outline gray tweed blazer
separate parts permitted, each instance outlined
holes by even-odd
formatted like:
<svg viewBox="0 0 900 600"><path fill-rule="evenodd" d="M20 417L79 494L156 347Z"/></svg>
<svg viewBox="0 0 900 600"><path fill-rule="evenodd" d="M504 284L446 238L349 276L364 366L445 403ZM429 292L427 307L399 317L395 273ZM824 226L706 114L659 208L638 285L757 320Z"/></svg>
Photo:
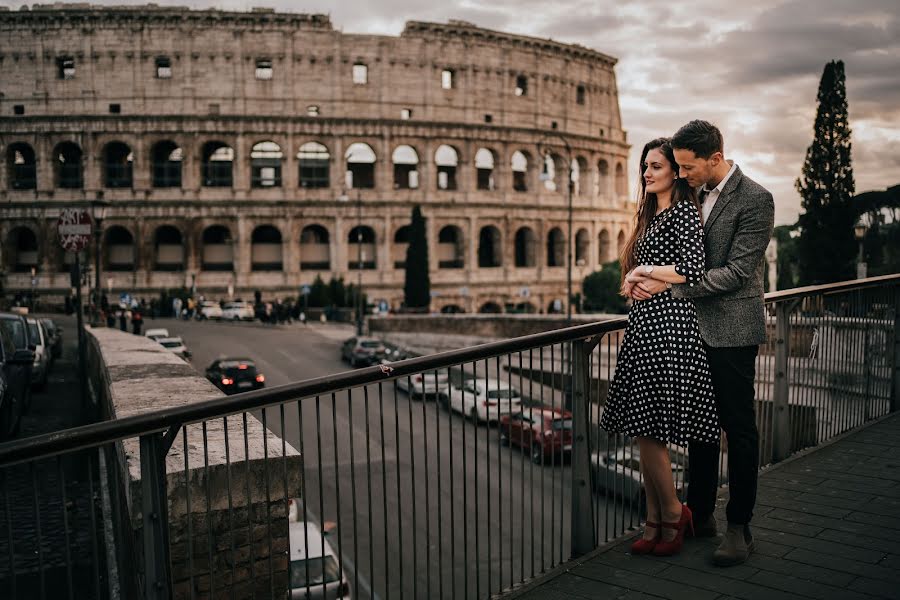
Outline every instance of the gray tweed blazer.
<svg viewBox="0 0 900 600"><path fill-rule="evenodd" d="M771 193L741 172L738 166L720 194L704 227L704 243L706 255L706 274L699 283L674 285L672 292L675 297L694 299L696 306L701 336L708 345L714 347L733 347L758 345L766 341L764 305L764 253L774 230L774 201Z"/></svg>

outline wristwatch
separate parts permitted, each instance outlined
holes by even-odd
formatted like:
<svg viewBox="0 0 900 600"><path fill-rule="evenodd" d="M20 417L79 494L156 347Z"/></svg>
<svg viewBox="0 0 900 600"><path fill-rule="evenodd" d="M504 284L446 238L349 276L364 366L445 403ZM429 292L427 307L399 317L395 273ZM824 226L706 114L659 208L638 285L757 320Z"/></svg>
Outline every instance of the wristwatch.
<svg viewBox="0 0 900 600"><path fill-rule="evenodd" d="M643 268L644 272L646 275L650 275L653 271L655 266L651 265L645 265Z"/></svg>

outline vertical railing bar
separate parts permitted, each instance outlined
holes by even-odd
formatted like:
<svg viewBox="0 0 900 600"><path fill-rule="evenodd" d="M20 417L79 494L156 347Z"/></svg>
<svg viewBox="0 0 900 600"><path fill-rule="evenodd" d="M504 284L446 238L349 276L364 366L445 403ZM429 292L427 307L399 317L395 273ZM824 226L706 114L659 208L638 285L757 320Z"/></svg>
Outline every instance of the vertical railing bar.
<svg viewBox="0 0 900 600"><path fill-rule="evenodd" d="M519 554L519 581L525 580L525 565L524 560L525 550L524 546L526 533L525 528L525 485L526 473L525 466L526 456L530 458L531 448L529 439L529 446L525 448L526 436L530 437L526 430L524 423L521 426L519 434L519 455L521 467L519 498L520 498L520 522L521 526L519 529L521 532ZM530 402L528 408L529 416L534 411ZM513 567L513 553L511 550L511 570ZM525 410L523 406L522 412L524 417Z"/></svg>
<svg viewBox="0 0 900 600"><path fill-rule="evenodd" d="M289 490L288 457L286 437L287 439L285 412L285 403L279 404L280 427L280 434L282 442L283 489L283 500L286 518L288 521L288 540L290 540L290 512L291 494ZM287 554L287 576L288 586L290 589L290 544ZM297 514L300 515L300 503L297 506ZM303 474L302 463L300 473Z"/></svg>
<svg viewBox="0 0 900 600"><path fill-rule="evenodd" d="M233 506L233 498L230 453L230 444L228 430L228 416L223 417L223 433L225 449L226 467L226 476L227 498L229 525L229 540L231 563L231 579L232 583L230 591L230 596L233 600L235 596L235 592L236 556L235 533ZM185 429L185 439L186 437L186 427Z"/></svg>
<svg viewBox="0 0 900 600"><path fill-rule="evenodd" d="M442 459L441 452L440 419L438 381L438 370L433 371L434 387L434 404L436 435L435 448L435 454L437 466L437 515L438 537L438 560L437 564L438 574L438 584L439 598L443 599L444 592L443 583L443 542L442 499L441 478L442 480L441 467ZM424 384L426 376L423 373L423 393L424 391ZM423 395L423 404L426 401ZM452 443L448 446L452 448Z"/></svg>
<svg viewBox="0 0 900 600"><path fill-rule="evenodd" d="M315 399L317 455L317 464L319 507L320 518L322 522L319 529L320 547L325 548L325 535L324 526L325 512L323 481L323 457L320 396L316 394ZM323 576L322 581L322 598L326 597L327 591L325 578ZM304 504L304 522L307 518ZM336 467L336 480L337 478L337 465Z"/></svg>
<svg viewBox="0 0 900 600"><path fill-rule="evenodd" d="M62 456L57 454L56 460L60 484L61 499L62 501L61 508L63 519L63 523L65 546L66 574L68 587L68 595L70 599L73 598L73 593L72 566L69 531L67 507L67 497L65 489L65 476L62 464Z"/></svg>
<svg viewBox="0 0 900 600"><path fill-rule="evenodd" d="M344 531L342 524L340 482L340 463L337 440L338 436L337 429L336 404L337 404L337 392L331 392L331 405L333 454L335 467L335 494L336 514L338 533L337 539L338 547L338 554L339 572L342 582L344 578L344 560L343 545Z"/></svg>
<svg viewBox="0 0 900 600"><path fill-rule="evenodd" d="M551 470L551 541L550 557L551 561L550 568L555 567L558 563L556 559L556 468ZM550 402L551 410L555 410L555 376L556 378L554 345L550 344ZM541 369L542 385L546 386L545 379L545 366L543 362L543 356L541 351ZM560 497L560 511L562 511L562 500ZM524 474L524 464L523 466L523 476ZM561 530L559 535L562 536Z"/></svg>
<svg viewBox="0 0 900 600"><path fill-rule="evenodd" d="M456 544L455 510L456 498L454 488L454 482L455 476L454 463L455 445L453 441L452 414L449 402L450 386L452 386L451 375L451 370L448 366L447 371L447 418L449 461L450 510L450 597L455 600L456 596L456 571L455 567L456 555ZM437 394L436 401L440 403L444 392L439 390Z"/></svg>
<svg viewBox="0 0 900 600"><path fill-rule="evenodd" d="M463 363L460 367L461 384L460 382L462 421L461 426L462 440L463 486L463 507L468 506L468 467L466 438L465 405L465 366ZM469 522L464 511L463 522L463 531L464 597L469 598L469 561L468 557L469 549L468 538ZM452 397L448 397L448 412L452 414ZM476 516L477 514L477 503L476 505Z"/></svg>
<svg viewBox="0 0 900 600"><path fill-rule="evenodd" d="M481 581L480 564L480 546L479 505L480 498L479 491L478 465L480 461L478 450L478 437L477 394L473 399L473 411L472 415L473 429L473 440L474 446L473 450L475 457L474 466L475 528L475 562L476 572L475 576L476 598L480 598L480 585ZM473 380L477 380L477 360L473 363ZM463 402L463 411L465 406Z"/></svg>
<svg viewBox="0 0 900 600"><path fill-rule="evenodd" d="M353 534L352 538L354 562L354 570L353 577L354 584L353 589L359 590L359 583L358 574L360 565L358 551L358 531L359 533L357 514L358 514L355 472L355 456L354 431L352 390L347 388L348 426L350 456L351 490L352 520ZM336 464L340 464L339 463L336 456ZM341 531L341 537L343 537L343 532ZM337 437L335 434L335 443Z"/></svg>
<svg viewBox="0 0 900 600"><path fill-rule="evenodd" d="M97 462L99 459L99 453L103 451L103 447L98 448L98 458L94 458L93 453L88 453L89 460L88 469L89 515L90 513L92 567L94 574L94 596L97 600L101 599L100 582L99 547L97 536L97 526L94 481L94 470L95 464L98 468L97 476L99 481L99 466ZM10 554L12 554L12 546L10 546Z"/></svg>
<svg viewBox="0 0 900 600"><path fill-rule="evenodd" d="M412 546L413 556L413 597L418 599L418 544L417 525L416 494L415 492L417 476L415 468L415 448L413 432L412 391L414 389L411 381L411 377L407 374L407 389L411 391L407 394L407 398L409 430L409 440L411 475L410 481L412 489L411 497L412 503L412 532L413 542Z"/></svg>
<svg viewBox="0 0 900 600"><path fill-rule="evenodd" d="M546 470L541 470L541 477L541 573L546 572L546 558L545 554L546 546L546 492ZM529 348L529 399L533 401L534 393L534 363L533 348ZM541 384L539 389L540 403L542 410L545 408L544 401L543 368L543 345L539 349L539 360L541 367ZM519 351L520 375L522 371L522 353ZM551 521L553 520L552 509L551 507ZM554 497L551 493L551 499Z"/></svg>
<svg viewBox="0 0 900 600"><path fill-rule="evenodd" d="M366 466L368 517L369 563L369 578L373 587L372 594L376 594L374 588L376 584L375 580L374 561L374 543L373 530L374 512L372 498L372 474L371 451L370 411L368 386L363 386L365 418L366 448Z"/></svg>
<svg viewBox="0 0 900 600"><path fill-rule="evenodd" d="M810 351L806 352L807 369L811 372L810 378L815 412L812 419L816 435L816 443L822 439L829 439L831 427L834 419L833 407L826 407L827 400L824 396L824 389L820 359L821 355L821 348L817 346L814 358L810 346ZM811 344L814 339L819 345L823 331L824 309L824 296L822 302L817 307L810 319L810 326L811 330L808 334Z"/></svg>
<svg viewBox="0 0 900 600"><path fill-rule="evenodd" d="M382 486L384 550L385 597L389 597L390 591L390 555L391 557L388 535L388 508L387 497L388 493L387 482L387 473L386 448L387 444L385 436L384 421L383 386L380 381L377 385L379 402L380 424ZM374 576L374 570L370 575L373 581L372 585L375 585Z"/></svg>
<svg viewBox="0 0 900 600"><path fill-rule="evenodd" d="M533 578L535 573L534 564L535 555L534 554L535 533L534 514L535 511L534 500L535 487L534 482L534 470L535 464L533 454L534 450L532 447L532 459L529 464L529 528L531 537L530 541L531 551L531 565L530 577ZM546 469L546 457L544 454L544 447L545 423L543 409L541 407L540 416L540 436L539 440L541 461L541 473ZM533 403L529 403L530 420L532 420L532 429L533 427ZM551 450L551 468L555 468L555 456ZM524 571L521 578L525 579ZM523 543L525 537L523 532Z"/></svg>
<svg viewBox="0 0 900 600"><path fill-rule="evenodd" d="M500 434L500 425L502 395L499 391L502 383L500 371L500 358L498 355L495 360L498 393L497 404L498 409L497 414L497 428L498 432L497 439L497 479L498 483L497 508L498 521L499 525L497 538L498 540L498 562L499 566L498 581L498 591L503 590L503 517L502 512L503 500L502 496L503 484L502 462ZM509 409L511 405L512 389L508 392L510 397L507 406L507 415L509 415Z"/></svg>
<svg viewBox="0 0 900 600"><path fill-rule="evenodd" d="M210 581L210 595L215 598L214 566L214 546L213 527L211 513L211 496L208 451L207 425L207 421L202 421L202 432L204 451L204 470L206 485L206 518L207 530L209 575ZM163 456L160 460L164 460Z"/></svg>
<svg viewBox="0 0 900 600"><path fill-rule="evenodd" d="M825 341L828 317L826 307L826 298L823 294L819 318L818 334L816 340L817 344L815 358L818 368L818 375L817 380L823 405L827 403L829 407L829 426L826 435L826 439L832 438L839 427L840 410L841 406L833 402L833 398L829 392L826 354L827 350Z"/></svg>
<svg viewBox="0 0 900 600"><path fill-rule="evenodd" d="M513 565L514 547L513 532L514 528L513 517L513 460L512 456L513 452L513 445L510 437L508 459L508 479L510 544L509 549L510 571L510 587L514 586ZM529 395L528 393L529 406L534 402L533 385L534 371L532 358L529 365ZM518 384L520 395L524 395L524 387L522 379L523 375L523 362L522 351L518 351L519 373L519 382ZM511 367L508 370L508 381L510 389L512 389L511 378ZM543 502L545 495L542 488L541 498ZM525 409L520 402L520 412ZM542 512L541 525L543 531L543 514ZM533 349L529 348L530 357L533 353ZM508 366L512 366L512 358ZM512 433L512 428L510 425L510 436ZM524 518L522 523L524 527Z"/></svg>
<svg viewBox="0 0 900 600"><path fill-rule="evenodd" d="M268 554L270 595L273 599L275 597L274 586L274 569L271 521L271 502L270 479L268 453L268 440L267 409L263 408L261 412L262 416L262 428L263 446L264 454L263 458L264 476L265 482L264 486L266 499L266 530L268 541Z"/></svg>
<svg viewBox="0 0 900 600"><path fill-rule="evenodd" d="M182 449L184 457L184 467L185 499L187 528L189 573L190 595L191 599L195 597L195 572L193 556L193 539L192 514L190 484L189 451L187 435L187 425L181 427L182 433Z"/></svg>
<svg viewBox="0 0 900 600"><path fill-rule="evenodd" d="M43 551L41 542L42 538L39 503L38 484L35 462L29 462L32 479L36 530L36 539L38 559L38 566L40 575L39 579L40 583L39 592L43 600L46 596L45 572L43 558Z"/></svg>
<svg viewBox="0 0 900 600"><path fill-rule="evenodd" d="M3 491L7 525L7 540L9 551L8 557L9 561L10 582L11 598L17 598L17 580L15 566L15 549L13 531L12 510L12 506L9 499L9 487L7 483L8 471L14 467L6 467L0 469L2 486L0 487Z"/></svg>
<svg viewBox="0 0 900 600"><path fill-rule="evenodd" d="M248 433L248 427L247 412L242 412L242 432L244 440L245 464L245 489L247 497L247 512L248 538L250 542L248 545L248 551L250 580L255 582L255 562L252 539L253 539L252 498L252 491L250 485L250 459ZM251 586L251 591L252 595L255 599L255 586Z"/></svg>
<svg viewBox="0 0 900 600"><path fill-rule="evenodd" d="M423 450L425 497L425 526L426 532L425 547L426 555L425 560L426 582L426 597L431 598L431 564L430 560L431 556L431 531L430 488L430 484L428 475L430 470L427 436L427 412L425 388L427 373L421 373L422 381L422 391L421 400L423 433L426 435L422 441ZM412 394L410 394L410 406L412 403ZM413 428L411 423L410 432ZM410 386L410 390L414 389Z"/></svg>
<svg viewBox="0 0 900 600"><path fill-rule="evenodd" d="M399 418L398 389L398 384L396 379L393 380L394 402L395 432L395 443L397 454L396 460L397 500L398 517L397 522L399 544L398 545L398 557L400 585L400 598L404 598L403 559L403 515L401 497L401 483L400 466L401 462ZM414 548L412 553L415 554Z"/></svg>
<svg viewBox="0 0 900 600"><path fill-rule="evenodd" d="M489 597L492 593L492 529L491 525L492 485L490 452L491 448L490 439L490 408L489 404L490 386L490 372L489 359L485 358L484 361L485 385L485 395L484 399L485 407L485 439L486 459L485 464L486 480L487 518L486 516L487 542L487 593ZM476 421L476 428L479 426Z"/></svg>

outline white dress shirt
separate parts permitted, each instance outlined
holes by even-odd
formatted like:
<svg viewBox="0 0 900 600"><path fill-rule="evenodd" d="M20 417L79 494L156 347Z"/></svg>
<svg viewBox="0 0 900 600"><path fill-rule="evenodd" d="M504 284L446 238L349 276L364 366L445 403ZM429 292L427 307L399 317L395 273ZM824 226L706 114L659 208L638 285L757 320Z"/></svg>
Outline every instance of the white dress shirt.
<svg viewBox="0 0 900 600"><path fill-rule="evenodd" d="M716 187L711 190L705 185L701 188L701 194L705 193L706 197L702 205L702 220L705 225L721 192L736 169L736 164L731 162L731 167L726 175L719 183Z"/></svg>

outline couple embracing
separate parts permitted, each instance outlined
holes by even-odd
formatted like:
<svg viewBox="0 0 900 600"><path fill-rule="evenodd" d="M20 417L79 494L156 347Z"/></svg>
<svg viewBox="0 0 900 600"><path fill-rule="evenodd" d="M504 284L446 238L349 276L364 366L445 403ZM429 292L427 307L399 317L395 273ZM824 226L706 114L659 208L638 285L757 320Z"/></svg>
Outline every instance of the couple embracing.
<svg viewBox="0 0 900 600"><path fill-rule="evenodd" d="M717 127L705 121L691 121L672 137L653 140L644 147L640 161L641 189L634 230L622 253L622 294L634 300L601 423L605 429L632 437L638 441L647 505L647 519L642 537L631 545L632 554L672 555L680 551L686 535L713 537L718 534L714 513L717 491L720 430L724 430L728 448L729 497L726 532L712 559L717 566L742 564L753 550L753 537L749 527L756 498L759 440L754 411L754 375L758 346L765 341L763 257L774 227L773 196L724 157L723 137ZM686 506L676 496L667 443L689 448L689 482Z"/></svg>

